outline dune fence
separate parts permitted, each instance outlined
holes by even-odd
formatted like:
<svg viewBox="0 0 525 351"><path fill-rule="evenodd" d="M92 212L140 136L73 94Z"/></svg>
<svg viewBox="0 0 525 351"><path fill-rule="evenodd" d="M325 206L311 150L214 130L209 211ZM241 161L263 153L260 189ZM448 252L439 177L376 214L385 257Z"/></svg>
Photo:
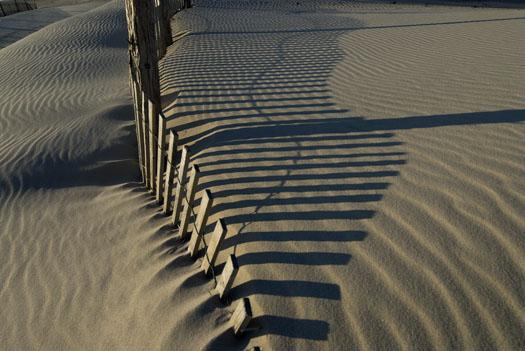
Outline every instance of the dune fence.
<svg viewBox="0 0 525 351"><path fill-rule="evenodd" d="M166 49L171 43L170 19L173 15L192 6L190 0L125 0L126 13L128 29L129 81L133 102L137 139L139 164L142 181L148 191L153 194L164 215L171 216L171 222L180 240L188 241L188 255L196 260L201 254L203 258L200 268L203 273L214 280L218 298L225 303L239 268L235 255L229 255L219 276L216 271L216 260L222 243L228 232L226 222L221 218L215 223L207 222L214 201L212 192L205 188L197 210L196 205L196 195L199 179L199 166L190 162L190 148L186 145L178 145L179 138L175 130L167 130L167 119L162 112L160 97L159 60L166 54ZM232 312L230 322L234 335L240 335L245 331L252 317L251 305L248 298L241 298ZM213 229L208 241L204 237L210 224Z"/></svg>
<svg viewBox="0 0 525 351"><path fill-rule="evenodd" d="M34 0L0 0L0 17L7 16L20 12L26 11L33 10L37 8L36 1Z"/></svg>

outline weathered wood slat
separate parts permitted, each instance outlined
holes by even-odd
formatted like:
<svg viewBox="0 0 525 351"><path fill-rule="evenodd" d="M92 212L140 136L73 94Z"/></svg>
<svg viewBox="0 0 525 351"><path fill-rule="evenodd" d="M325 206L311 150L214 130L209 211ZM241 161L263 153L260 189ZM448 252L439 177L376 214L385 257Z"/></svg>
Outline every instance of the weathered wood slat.
<svg viewBox="0 0 525 351"><path fill-rule="evenodd" d="M167 157L167 161L165 181L164 188L164 199L163 212L166 216L171 210L173 182L174 183L173 177L176 170L175 163L176 165L176 155L178 136L174 131L170 131L169 136L169 141Z"/></svg>
<svg viewBox="0 0 525 351"><path fill-rule="evenodd" d="M198 165L193 165L192 169L190 173L190 181L189 179L186 195L186 200L184 205L184 209L182 212L180 224L179 229L179 237L182 239L186 239L188 226L191 219L191 215L194 203L194 200L197 186L199 177L199 169Z"/></svg>
<svg viewBox="0 0 525 351"><path fill-rule="evenodd" d="M150 135L149 134L150 165L150 185L151 189L155 194L156 186L156 181L157 159L158 130L158 123L159 115L156 110L151 100L148 100L148 105L149 129Z"/></svg>
<svg viewBox="0 0 525 351"><path fill-rule="evenodd" d="M160 114L158 119L159 123L158 137L157 150L157 160L156 183L156 201L161 205L163 194L164 174L166 165L166 152L165 148L166 136L166 119L163 114Z"/></svg>
<svg viewBox="0 0 525 351"><path fill-rule="evenodd" d="M239 268L236 256L232 253L228 258L226 262L221 275L218 280L217 286L216 288L219 294L220 299L224 298L228 293L232 286L235 278L237 274Z"/></svg>
<svg viewBox="0 0 525 351"><path fill-rule="evenodd" d="M227 233L227 226L222 218L217 221L214 231L208 244L208 248L202 263L201 268L207 276L210 271L214 267L216 259L220 250L220 246Z"/></svg>
<svg viewBox="0 0 525 351"><path fill-rule="evenodd" d="M145 180L144 169L144 163L142 144L143 146L142 126L141 121L142 117L140 113L140 108L138 108L140 100L140 93L138 89L138 85L133 80L133 78L130 73L129 78L130 82L129 82L131 90L133 101L134 112L136 131L137 142L139 163L140 173L141 171L142 182L146 181Z"/></svg>
<svg viewBox="0 0 525 351"><path fill-rule="evenodd" d="M252 311L250 302L248 298L242 298L238 304L231 317L230 321L235 335L239 335L243 333L247 327L252 318Z"/></svg>
<svg viewBox="0 0 525 351"><path fill-rule="evenodd" d="M172 224L176 226L179 220L182 208L183 200L183 196L185 196L185 184L186 180L189 161L189 148L185 145L182 150L181 161L179 166L178 175L174 179L177 184L176 188L175 197L173 204Z"/></svg>
<svg viewBox="0 0 525 351"><path fill-rule="evenodd" d="M150 158L149 140L150 134L148 128L149 115L148 100L144 92L141 91L142 118L142 127L144 139L143 142L144 155L145 179L145 184L146 188L150 188L150 164L151 156Z"/></svg>
<svg viewBox="0 0 525 351"><path fill-rule="evenodd" d="M202 238L204 234L204 229L206 228L208 216L213 202L213 198L210 190L206 189L203 195L195 223L195 227L193 229L188 249L189 254L190 252L190 257L195 257L199 249Z"/></svg>

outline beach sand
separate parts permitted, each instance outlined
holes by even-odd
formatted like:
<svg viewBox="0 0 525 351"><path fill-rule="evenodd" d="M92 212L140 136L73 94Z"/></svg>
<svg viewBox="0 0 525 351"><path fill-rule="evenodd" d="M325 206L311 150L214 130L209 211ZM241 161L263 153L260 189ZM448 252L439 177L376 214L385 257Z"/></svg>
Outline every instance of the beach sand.
<svg viewBox="0 0 525 351"><path fill-rule="evenodd" d="M148 350L243 349L260 345L263 350L520 349L525 346L525 180L525 12L521 10L334 1L201 1L173 18L172 27L176 40L160 64L164 111L202 173L197 199L209 188L215 197L210 224L222 217L230 228L218 261L221 265L229 253L236 253L241 268L227 305L218 301L212 281L199 272L200 261L192 261L154 200L139 183L135 129L128 85L126 27L122 2L112 2L49 25L0 50L0 311L0 348L56 350ZM244 338L233 338L228 321L237 298L250 297L255 318Z"/></svg>

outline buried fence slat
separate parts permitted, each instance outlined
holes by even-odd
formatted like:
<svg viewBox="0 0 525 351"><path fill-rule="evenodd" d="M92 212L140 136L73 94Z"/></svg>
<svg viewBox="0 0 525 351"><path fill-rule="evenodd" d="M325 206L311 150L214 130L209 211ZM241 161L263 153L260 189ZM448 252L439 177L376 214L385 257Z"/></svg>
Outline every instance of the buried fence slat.
<svg viewBox="0 0 525 351"><path fill-rule="evenodd" d="M199 169L198 165L194 165L190 173L190 181L189 179L186 195L185 194L186 202L181 217L179 229L179 237L182 239L186 239L188 226L191 216L197 186L199 175Z"/></svg>
<svg viewBox="0 0 525 351"><path fill-rule="evenodd" d="M157 145L158 119L160 118L159 114L155 110L155 106L149 98L148 101L148 106L149 128L150 136L149 140L150 158L150 185L151 189L155 192L156 186L157 151Z"/></svg>
<svg viewBox="0 0 525 351"><path fill-rule="evenodd" d="M243 333L247 327L252 318L252 311L250 302L248 298L242 298L235 309L230 319L234 333L235 335L239 335Z"/></svg>
<svg viewBox="0 0 525 351"><path fill-rule="evenodd" d="M157 155L157 162L156 195L156 199L159 204L162 204L164 174L166 165L165 150L166 128L166 118L161 114L159 114L159 128L158 132Z"/></svg>
<svg viewBox="0 0 525 351"><path fill-rule="evenodd" d="M148 107L148 100L143 90L141 92L142 121L143 141L144 159L145 179L145 183L146 189L150 187L150 169L149 162L150 164L149 140L148 119L149 110Z"/></svg>
<svg viewBox="0 0 525 351"><path fill-rule="evenodd" d="M220 250L220 245L225 237L227 232L227 228L225 223L222 218L218 220L210 240L206 254L201 266L201 268L204 272L207 275L214 266L217 256Z"/></svg>
<svg viewBox="0 0 525 351"><path fill-rule="evenodd" d="M166 216L171 209L171 205L172 189L174 181L173 176L176 169L175 165L176 161L175 158L177 146L178 135L174 131L170 131L169 138L169 143L167 157L167 164L165 180L164 189L164 199L163 212Z"/></svg>
<svg viewBox="0 0 525 351"><path fill-rule="evenodd" d="M229 291L237 274L239 268L237 260L235 254L230 254L226 262L221 275L219 278L216 288L219 294L219 298L222 299Z"/></svg>
<svg viewBox="0 0 525 351"><path fill-rule="evenodd" d="M172 223L173 225L177 225L180 216L182 203L182 199L185 193L184 189L189 161L189 154L188 147L184 145L182 152L181 159L179 167L178 174L174 179L177 184L173 206Z"/></svg>
<svg viewBox="0 0 525 351"><path fill-rule="evenodd" d="M190 257L194 257L199 249L201 240L205 230L207 223L208 216L213 202L213 198L210 190L206 189L201 200L201 203L199 207L199 211L195 220L195 224L192 232L190 242L188 248L188 252L190 253Z"/></svg>

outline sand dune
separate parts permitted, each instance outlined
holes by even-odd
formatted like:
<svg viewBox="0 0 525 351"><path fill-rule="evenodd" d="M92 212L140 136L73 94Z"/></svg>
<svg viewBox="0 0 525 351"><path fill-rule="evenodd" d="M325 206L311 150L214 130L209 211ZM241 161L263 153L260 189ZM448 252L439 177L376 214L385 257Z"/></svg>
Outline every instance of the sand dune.
<svg viewBox="0 0 525 351"><path fill-rule="evenodd" d="M525 169L525 126L524 11L518 10L455 8L334 1L198 1L193 9L177 14L172 24L177 40L161 64L164 109L203 172L199 194L209 187L216 197L211 221L224 216L230 229L218 262L235 251L241 267L231 298L250 296L256 318L245 338L233 339L228 323L232 308L217 301L213 282L203 277L180 243L157 205L138 183L134 127L128 85L126 28L122 2L112 2L45 27L0 50L0 307L2 349L150 350L241 349L256 345L275 350L416 349L521 349L525 343L524 257Z"/></svg>
<svg viewBox="0 0 525 351"><path fill-rule="evenodd" d="M243 272L234 290L236 297L250 296L255 303L260 327L246 343L277 349L515 349L523 345L524 316L523 281L524 244L521 236L524 226L524 72L520 57L525 52L523 11L331 2L236 1L224 2L202 1L193 10L177 15L173 32L192 31L177 43L164 63L164 90L176 98L165 102L174 125L195 154L194 161L201 165L204 187L209 187L217 196L214 218L223 216L233 229L225 253L236 252ZM207 345L211 349L230 339L225 333Z"/></svg>
<svg viewBox="0 0 525 351"><path fill-rule="evenodd" d="M0 49L14 43L32 33L53 23L71 16L83 13L101 5L105 1L90 1L82 4L70 5L66 5L58 7L39 8L35 10L23 12L5 17L0 17Z"/></svg>

